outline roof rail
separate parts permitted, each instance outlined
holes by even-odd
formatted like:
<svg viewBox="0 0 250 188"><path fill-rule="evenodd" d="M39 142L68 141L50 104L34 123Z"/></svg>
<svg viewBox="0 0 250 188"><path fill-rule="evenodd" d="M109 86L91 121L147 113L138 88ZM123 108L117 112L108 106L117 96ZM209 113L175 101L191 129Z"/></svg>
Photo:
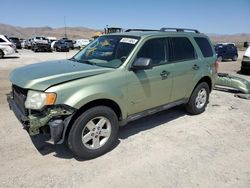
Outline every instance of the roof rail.
<svg viewBox="0 0 250 188"><path fill-rule="evenodd" d="M200 33L198 30L194 29L178 28L164 28L164 27L159 30L161 31L174 30L177 32L181 32L190 31L197 33Z"/></svg>
<svg viewBox="0 0 250 188"><path fill-rule="evenodd" d="M145 29L128 29L126 30L125 31L125 32L138 31L161 31L159 30Z"/></svg>

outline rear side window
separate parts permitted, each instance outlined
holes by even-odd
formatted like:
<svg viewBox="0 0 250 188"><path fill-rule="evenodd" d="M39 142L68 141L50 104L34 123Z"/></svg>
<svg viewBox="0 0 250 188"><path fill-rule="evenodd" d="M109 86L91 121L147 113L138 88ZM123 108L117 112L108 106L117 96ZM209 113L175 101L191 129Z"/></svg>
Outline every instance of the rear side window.
<svg viewBox="0 0 250 188"><path fill-rule="evenodd" d="M201 50L204 57L212 57L213 55L212 47L211 46L207 39L202 37L196 37L194 38L196 42Z"/></svg>
<svg viewBox="0 0 250 188"><path fill-rule="evenodd" d="M1 38L0 37L0 42L7 42Z"/></svg>
<svg viewBox="0 0 250 188"><path fill-rule="evenodd" d="M196 54L193 46L189 39L185 37L173 37L172 39L171 37L172 43L172 54L171 61L176 61L191 60L196 58Z"/></svg>
<svg viewBox="0 0 250 188"><path fill-rule="evenodd" d="M166 58L165 57L165 40L162 38L158 38L156 39L151 39L146 42L145 43L140 50L137 55L137 58L144 57L144 58L148 58L152 59L152 64L155 65L163 64L164 63Z"/></svg>

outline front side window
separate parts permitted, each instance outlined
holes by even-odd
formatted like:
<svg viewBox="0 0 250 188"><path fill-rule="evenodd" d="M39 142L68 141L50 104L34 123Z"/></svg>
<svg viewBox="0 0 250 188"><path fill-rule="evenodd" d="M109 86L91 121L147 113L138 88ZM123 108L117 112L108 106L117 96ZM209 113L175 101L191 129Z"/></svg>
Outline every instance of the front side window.
<svg viewBox="0 0 250 188"><path fill-rule="evenodd" d="M139 37L127 36L111 35L107 35L105 36L101 36L99 37L81 51L73 57L73 59L80 62L85 63L93 64L99 66L113 68L117 68L123 64L123 63L127 58L139 40Z"/></svg>
<svg viewBox="0 0 250 188"><path fill-rule="evenodd" d="M184 37L173 37L171 38L172 44L172 54L171 61L180 61L191 60L196 58L196 53L192 44L188 38Z"/></svg>
<svg viewBox="0 0 250 188"><path fill-rule="evenodd" d="M137 58L141 58L141 57L145 58L149 58L152 60L152 64L155 65L164 64L162 63L166 62L165 51L165 39L159 38L155 38L157 39L151 39L145 42L146 43L142 46L137 55Z"/></svg>

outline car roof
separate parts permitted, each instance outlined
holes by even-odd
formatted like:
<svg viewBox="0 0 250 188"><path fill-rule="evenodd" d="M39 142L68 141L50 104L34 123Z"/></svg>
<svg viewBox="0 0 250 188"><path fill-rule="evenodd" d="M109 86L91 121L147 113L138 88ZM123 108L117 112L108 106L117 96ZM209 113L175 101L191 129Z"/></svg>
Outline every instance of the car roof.
<svg viewBox="0 0 250 188"><path fill-rule="evenodd" d="M183 32L167 31L162 31L158 30L160 31L132 31L128 32L116 33L106 34L108 35L112 35L127 36L144 37L142 38L146 37L153 36L177 36L179 35L184 36L182 35L191 36L203 36L203 37L207 36L201 33L189 32Z"/></svg>

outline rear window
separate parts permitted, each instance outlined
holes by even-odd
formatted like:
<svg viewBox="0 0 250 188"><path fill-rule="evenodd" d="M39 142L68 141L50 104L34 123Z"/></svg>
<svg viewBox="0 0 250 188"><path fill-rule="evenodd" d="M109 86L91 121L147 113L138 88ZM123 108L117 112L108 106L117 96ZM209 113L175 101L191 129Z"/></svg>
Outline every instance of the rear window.
<svg viewBox="0 0 250 188"><path fill-rule="evenodd" d="M171 37L172 43L173 53L171 59L172 61L191 60L196 58L196 54L193 46L189 39L185 37L173 37L172 39Z"/></svg>
<svg viewBox="0 0 250 188"><path fill-rule="evenodd" d="M212 47L211 46L209 42L206 38L200 37L194 37L195 40L201 50L202 53L204 57L212 57L213 55Z"/></svg>

